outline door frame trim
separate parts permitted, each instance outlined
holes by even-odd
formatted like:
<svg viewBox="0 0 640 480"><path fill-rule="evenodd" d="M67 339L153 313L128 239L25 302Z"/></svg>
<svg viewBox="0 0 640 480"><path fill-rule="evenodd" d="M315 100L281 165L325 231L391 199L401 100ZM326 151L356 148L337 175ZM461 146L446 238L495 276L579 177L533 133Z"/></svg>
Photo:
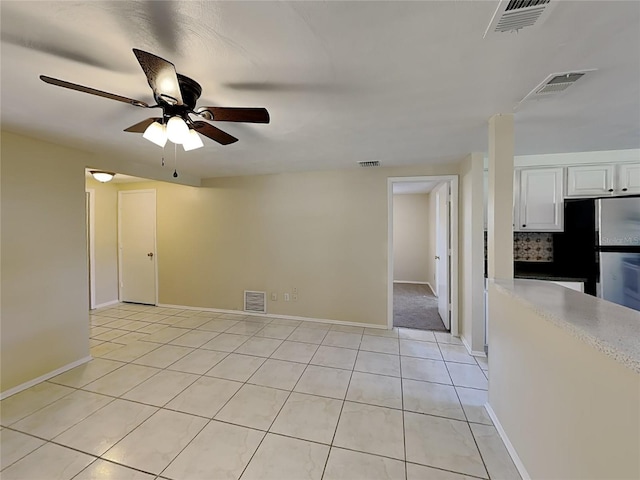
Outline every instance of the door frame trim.
<svg viewBox="0 0 640 480"><path fill-rule="evenodd" d="M445 237L448 243L452 245L451 232L451 225L452 221L451 217L452 203L451 199L452 195L450 182L444 181L435 186L431 192L435 192L436 209L435 214L436 215L435 222L436 227L435 238L435 246L434 250L437 257L440 255L441 244L440 239L441 210L444 209L448 231ZM446 287L445 287L449 294L447 301L446 311L450 315L446 322L443 318L445 328L449 322L449 330L451 330L452 317L451 310L451 305L453 304L451 291L452 279L452 264L451 259L452 253L449 245L445 249L445 255L449 257L446 265L448 268ZM435 265L435 271L436 295L438 298L438 311L440 314L440 302L439 298L441 294L440 289L441 282L440 279L440 260ZM444 206L441 205L444 201Z"/></svg>
<svg viewBox="0 0 640 480"><path fill-rule="evenodd" d="M117 207L118 217L118 236L117 240L118 244L118 301L122 303L122 266L121 243L121 204L121 198L123 194L132 193L152 193L154 198L154 257L153 255L155 279L154 305L158 305L159 295L158 257L157 240L157 193L156 189L140 189L136 190L118 190L118 203Z"/></svg>
<svg viewBox="0 0 640 480"><path fill-rule="evenodd" d="M434 181L449 182L451 195L450 216L450 235L451 249L450 270L451 322L451 336L459 336L459 245L458 233L459 227L458 221L459 213L459 175L435 175L431 176L387 177L388 235L387 264L387 329L393 329L393 270L394 266L393 257L393 183L400 183Z"/></svg>
<svg viewBox="0 0 640 480"><path fill-rule="evenodd" d="M95 252L95 188L85 188L85 193L89 194L88 244L87 246L88 250L89 262L88 268L89 272L90 283L89 287L90 301L89 309L96 309L96 291Z"/></svg>

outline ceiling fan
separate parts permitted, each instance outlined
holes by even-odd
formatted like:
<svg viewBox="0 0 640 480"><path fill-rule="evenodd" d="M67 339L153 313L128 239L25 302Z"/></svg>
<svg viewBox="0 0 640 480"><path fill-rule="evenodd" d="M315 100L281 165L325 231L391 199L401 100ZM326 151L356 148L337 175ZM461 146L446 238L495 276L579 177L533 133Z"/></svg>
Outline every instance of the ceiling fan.
<svg viewBox="0 0 640 480"><path fill-rule="evenodd" d="M150 105L142 101L126 97L42 75L39 78L46 83L126 103L143 108L162 108L162 117L148 118L127 128L124 132L143 133L144 137L160 146L165 146L167 139L177 144L182 144L186 151L204 146L197 132L223 145L231 144L239 140L235 137L202 120L192 120L191 114L208 121L244 122L253 123L269 123L270 119L268 111L264 108L246 108L203 106L196 109L196 103L202 92L201 86L194 80L176 72L174 64L153 54L137 49L132 49L146 76L153 93L156 104Z"/></svg>

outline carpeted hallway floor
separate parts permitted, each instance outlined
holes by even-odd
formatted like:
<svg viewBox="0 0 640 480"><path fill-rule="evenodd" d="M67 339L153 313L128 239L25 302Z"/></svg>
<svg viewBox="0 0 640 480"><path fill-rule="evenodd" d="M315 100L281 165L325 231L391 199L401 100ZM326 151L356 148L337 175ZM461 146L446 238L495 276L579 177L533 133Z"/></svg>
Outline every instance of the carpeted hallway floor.
<svg viewBox="0 0 640 480"><path fill-rule="evenodd" d="M394 327L403 327L429 330L446 331L437 309L437 297L435 297L427 285L413 284L399 284L394 284L394 312L393 323Z"/></svg>

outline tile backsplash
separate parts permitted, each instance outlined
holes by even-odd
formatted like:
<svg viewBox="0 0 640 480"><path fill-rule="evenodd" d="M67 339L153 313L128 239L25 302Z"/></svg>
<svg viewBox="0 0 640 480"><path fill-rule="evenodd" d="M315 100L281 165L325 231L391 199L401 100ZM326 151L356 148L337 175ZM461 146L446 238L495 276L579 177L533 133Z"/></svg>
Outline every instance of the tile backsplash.
<svg viewBox="0 0 640 480"><path fill-rule="evenodd" d="M514 261L519 262L542 262L551 263L554 261L553 254L553 234L542 232L514 232ZM485 264L487 257L487 233L485 230L484 236Z"/></svg>
<svg viewBox="0 0 640 480"><path fill-rule="evenodd" d="M535 262L553 262L553 234L540 232L514 232L514 261Z"/></svg>

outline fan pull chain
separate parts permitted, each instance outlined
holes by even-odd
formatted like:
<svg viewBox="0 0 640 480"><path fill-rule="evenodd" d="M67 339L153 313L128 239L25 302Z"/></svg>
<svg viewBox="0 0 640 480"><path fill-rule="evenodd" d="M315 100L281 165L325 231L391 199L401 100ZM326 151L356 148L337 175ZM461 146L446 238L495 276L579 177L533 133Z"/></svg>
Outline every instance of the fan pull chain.
<svg viewBox="0 0 640 480"><path fill-rule="evenodd" d="M165 151L166 143L165 141L165 145L162 146L162 153L161 166L164 167L165 165ZM163 114L162 123L163 128L164 126L164 116Z"/></svg>
<svg viewBox="0 0 640 480"><path fill-rule="evenodd" d="M173 177L176 178L178 177L177 168L177 144L174 144L174 170Z"/></svg>

